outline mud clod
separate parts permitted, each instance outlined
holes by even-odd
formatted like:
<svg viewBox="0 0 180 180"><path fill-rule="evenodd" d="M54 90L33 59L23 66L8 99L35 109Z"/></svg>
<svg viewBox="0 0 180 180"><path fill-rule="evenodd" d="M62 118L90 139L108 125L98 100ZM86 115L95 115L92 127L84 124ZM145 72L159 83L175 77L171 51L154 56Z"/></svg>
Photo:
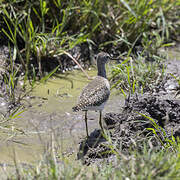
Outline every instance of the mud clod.
<svg viewBox="0 0 180 180"><path fill-rule="evenodd" d="M153 128L161 139L161 141L165 144L167 143L165 138L168 138L180 136L180 100L164 99L157 94L147 93L143 95L135 95L131 96L127 99L124 107L122 113L107 113L104 118L104 121L106 125L106 133L108 134L107 138L101 136L100 130L96 130L84 141L82 141L79 148L78 159L81 159L86 164L97 162L104 160L108 162L114 160L114 151L120 150L127 154L129 150L135 148L141 151L145 142L147 144L152 148L163 148L162 145L155 135L149 130L146 128ZM152 121L145 117L146 116L153 119L159 127L156 129L153 125Z"/></svg>

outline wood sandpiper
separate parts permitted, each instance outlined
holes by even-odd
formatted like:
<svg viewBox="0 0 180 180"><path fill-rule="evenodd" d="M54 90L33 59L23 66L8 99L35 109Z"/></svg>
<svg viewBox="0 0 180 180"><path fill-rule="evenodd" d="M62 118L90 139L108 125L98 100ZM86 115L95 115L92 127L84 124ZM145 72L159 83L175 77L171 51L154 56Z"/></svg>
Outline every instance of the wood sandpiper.
<svg viewBox="0 0 180 180"><path fill-rule="evenodd" d="M79 97L77 105L72 108L74 112L81 111L79 110L85 111L85 121L87 137L89 136L88 132L87 119L87 112L88 110L99 111L99 124L101 128L101 129L104 133L104 131L102 123L102 111L109 97L110 93L110 84L106 76L105 64L110 60L110 55L104 52L102 52L97 55L97 65L98 73L96 77L86 86L84 88L81 93L80 97Z"/></svg>

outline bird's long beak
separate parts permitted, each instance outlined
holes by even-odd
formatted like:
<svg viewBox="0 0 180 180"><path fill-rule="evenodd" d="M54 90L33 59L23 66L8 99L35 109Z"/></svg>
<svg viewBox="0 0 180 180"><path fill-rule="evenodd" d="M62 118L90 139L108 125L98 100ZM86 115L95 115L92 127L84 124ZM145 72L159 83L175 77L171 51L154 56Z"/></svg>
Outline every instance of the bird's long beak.
<svg viewBox="0 0 180 180"><path fill-rule="evenodd" d="M121 59L122 61L122 58L120 57L115 57L109 56L110 61L111 60L116 60L119 64Z"/></svg>

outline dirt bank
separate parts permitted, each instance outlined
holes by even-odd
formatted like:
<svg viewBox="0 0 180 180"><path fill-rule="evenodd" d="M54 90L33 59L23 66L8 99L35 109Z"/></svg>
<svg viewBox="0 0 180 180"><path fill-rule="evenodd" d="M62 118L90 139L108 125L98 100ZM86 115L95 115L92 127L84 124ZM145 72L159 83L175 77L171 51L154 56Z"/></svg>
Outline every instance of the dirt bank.
<svg viewBox="0 0 180 180"><path fill-rule="evenodd" d="M176 55L174 59L169 59L166 63L167 68L165 77L163 81L159 87L155 87L154 92L147 92L144 94L137 94L129 95L126 100L121 112L115 113L110 112L105 115L104 120L105 123L107 136L106 135L103 137L100 130L93 131L89 137L81 142L79 147L79 151L77 155L79 160L80 159L86 164L94 163L94 162L98 163L103 161L112 162L116 159L114 152L119 152L119 150L124 153L128 154L129 150L135 148L140 151L143 147L145 142L150 148L159 149L169 145L167 139L172 140L172 134L175 138L180 137L180 107L179 86L177 82L172 75L172 74L177 77L180 77L180 58ZM154 133L152 132L152 128L154 129ZM172 52L172 49L168 50Z"/></svg>

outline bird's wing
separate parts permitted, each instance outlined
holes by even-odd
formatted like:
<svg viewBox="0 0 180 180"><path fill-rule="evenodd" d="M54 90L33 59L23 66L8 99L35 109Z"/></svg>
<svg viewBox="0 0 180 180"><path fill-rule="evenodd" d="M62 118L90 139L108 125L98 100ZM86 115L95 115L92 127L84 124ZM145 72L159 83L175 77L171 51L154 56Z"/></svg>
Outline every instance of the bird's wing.
<svg viewBox="0 0 180 180"><path fill-rule="evenodd" d="M110 94L110 89L108 80L104 78L98 77L97 77L86 86L83 90L79 98L79 101L77 105L73 108L75 112L76 111L81 110L89 106L98 106L100 105L108 99Z"/></svg>

